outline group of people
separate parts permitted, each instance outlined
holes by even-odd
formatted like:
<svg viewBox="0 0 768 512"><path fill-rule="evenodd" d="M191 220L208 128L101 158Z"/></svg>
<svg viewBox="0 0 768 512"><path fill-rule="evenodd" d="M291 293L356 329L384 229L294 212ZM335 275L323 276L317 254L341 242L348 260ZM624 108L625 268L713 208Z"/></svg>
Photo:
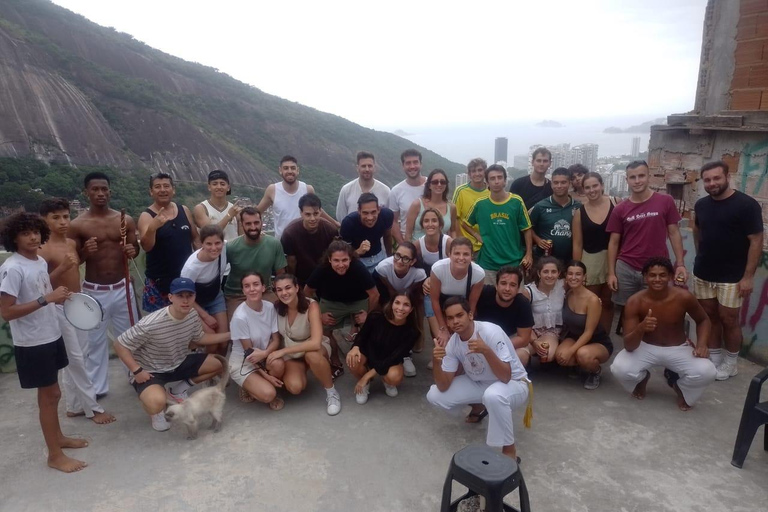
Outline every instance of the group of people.
<svg viewBox="0 0 768 512"><path fill-rule="evenodd" d="M83 415L100 424L116 420L97 401L108 392L108 329L114 335L114 349L156 431L170 429L164 413L167 400L185 401L191 388L229 371L243 402L257 402L280 411L288 394L299 394L308 386L308 371L326 389L326 412L333 416L341 411L341 397L333 382L348 369L355 378L355 402L365 405L377 376L389 397L395 397L404 379L418 374L411 354L424 350L422 327L426 317L434 347L429 365L435 383L427 393L428 402L449 410L471 406L466 422L479 422L489 415L487 442L513 457L516 453L511 412L529 401L531 386L526 369L532 361L581 369L587 390L599 387L602 367L615 351L610 338L615 304L621 306L624 347L611 364L612 375L637 398L643 399L651 366L661 365L683 411L691 407L711 381L735 375L741 336L737 317L742 298L749 293L762 248L762 213L755 200L729 187L729 169L723 161L706 164L700 174L707 196L696 202L694 230L697 254L693 271L695 296L682 287L688 277L678 223L681 218L671 197L650 190L648 164L639 160L626 167L631 197L621 202L605 194L601 176L579 165L555 170L547 177L552 154L544 147L533 152L533 172L507 186L507 170L478 158L467 164L469 182L457 188L449 200L449 178L441 168L422 175L420 152L410 149L400 155L405 179L391 189L375 178L375 155L361 151L356 158L357 178L340 189L335 219L326 213L312 187L300 180L297 158L285 156L279 164L280 181L269 186L257 207L232 204L229 175L217 169L208 175L209 198L191 209L174 201L173 177L163 172L149 176L150 206L135 220L110 208L110 178L102 172L89 173L83 182L90 209L70 222L69 204L63 199L45 199L38 214L20 213L7 218L0 234L12 256L0 267L0 314L10 322L21 387L37 388L49 465L69 473L86 465L61 451L85 444L62 435L56 411L59 399L58 370L63 369L67 416ZM99 300L104 320L91 332L79 331L68 322L61 305L73 294L81 291ZM141 317L126 268L142 249L147 254ZM276 235L262 233L262 212L272 207ZM691 347L683 326L687 314L696 322L697 344ZM215 356L229 354L227 369ZM674 264L668 259L667 238L674 252ZM85 264L85 280L80 281L80 263Z"/></svg>

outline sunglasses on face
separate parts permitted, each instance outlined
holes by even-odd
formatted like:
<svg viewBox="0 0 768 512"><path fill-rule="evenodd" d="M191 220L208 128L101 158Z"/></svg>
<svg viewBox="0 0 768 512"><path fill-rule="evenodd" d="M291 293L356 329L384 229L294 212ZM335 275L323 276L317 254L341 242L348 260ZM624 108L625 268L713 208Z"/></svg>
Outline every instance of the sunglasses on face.
<svg viewBox="0 0 768 512"><path fill-rule="evenodd" d="M433 180L429 183L432 185L447 185L448 181L443 179L439 179L437 180Z"/></svg>

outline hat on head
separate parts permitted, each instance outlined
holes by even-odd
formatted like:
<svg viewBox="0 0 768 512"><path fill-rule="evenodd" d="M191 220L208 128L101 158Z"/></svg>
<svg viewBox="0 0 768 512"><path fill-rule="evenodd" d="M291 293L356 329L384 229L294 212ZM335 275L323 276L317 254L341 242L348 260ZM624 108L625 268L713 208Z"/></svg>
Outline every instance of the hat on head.
<svg viewBox="0 0 768 512"><path fill-rule="evenodd" d="M170 294L177 294L183 292L189 292L196 293L195 283L191 279L179 277L174 279L171 283L170 288Z"/></svg>
<svg viewBox="0 0 768 512"><path fill-rule="evenodd" d="M212 181L220 179L225 181L229 184L231 184L228 176L226 172L217 169L212 171L208 174L208 178L207 180L209 184ZM231 188L227 191L227 195L231 195Z"/></svg>

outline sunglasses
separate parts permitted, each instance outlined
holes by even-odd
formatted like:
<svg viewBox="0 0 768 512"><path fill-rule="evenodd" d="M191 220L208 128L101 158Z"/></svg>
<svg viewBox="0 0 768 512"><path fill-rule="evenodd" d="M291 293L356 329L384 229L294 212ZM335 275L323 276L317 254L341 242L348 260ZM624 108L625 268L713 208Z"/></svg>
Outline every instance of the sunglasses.
<svg viewBox="0 0 768 512"><path fill-rule="evenodd" d="M447 185L447 180L441 179L437 180L433 180L429 183L432 185Z"/></svg>

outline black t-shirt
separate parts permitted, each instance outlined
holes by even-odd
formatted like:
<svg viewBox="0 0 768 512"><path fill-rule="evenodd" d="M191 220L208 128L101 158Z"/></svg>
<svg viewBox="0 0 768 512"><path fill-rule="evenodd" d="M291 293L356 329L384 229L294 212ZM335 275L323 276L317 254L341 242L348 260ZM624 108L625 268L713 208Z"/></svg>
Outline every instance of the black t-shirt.
<svg viewBox="0 0 768 512"><path fill-rule="evenodd" d="M373 227L369 228L363 225L360 219L359 212L353 212L346 216L341 222L340 235L342 239L352 245L356 250L365 239L371 243L370 250L361 256L366 257L374 256L378 254L382 251L381 239L386 231L391 229L394 218L394 214L390 208L382 207L380 211L376 222Z"/></svg>
<svg viewBox="0 0 768 512"><path fill-rule="evenodd" d="M541 186L537 186L533 185L529 176L524 176L514 180L510 187L509 191L520 196L521 196L524 202L526 209L530 210L537 202L550 196L553 194L550 179L545 179L545 184Z"/></svg>
<svg viewBox="0 0 768 512"><path fill-rule="evenodd" d="M407 357L420 336L420 332L408 323L398 326L389 322L381 311L370 313L355 340L354 345L359 347L361 352L367 359L367 366L376 370L379 375L386 375L390 367L403 363L403 357Z"/></svg>
<svg viewBox="0 0 768 512"><path fill-rule="evenodd" d="M710 196L699 199L695 204L695 223L699 230L699 245L694 264L694 275L706 281L724 283L736 283L742 279L745 271L749 246L748 235L760 233L763 229L762 209L756 200L737 190L725 200L715 200Z"/></svg>
<svg viewBox="0 0 768 512"><path fill-rule="evenodd" d="M286 256L292 256L296 258L296 268L295 273L299 283L303 286L315 268L320 264L326 250L338 234L338 230L329 222L321 218L317 230L313 233L308 232L304 227L301 219L296 219L288 225L282 233L281 242Z"/></svg>
<svg viewBox="0 0 768 512"><path fill-rule="evenodd" d="M376 287L372 276L361 261L354 259L344 275L339 275L329 265L323 264L315 268L306 283L310 288L314 289L319 297L327 300L345 303L350 303L368 298L367 290Z"/></svg>
<svg viewBox="0 0 768 512"><path fill-rule="evenodd" d="M477 305L477 310L476 319L493 323L501 327L508 336L514 335L518 328L530 328L534 326L534 321L530 302L521 294L517 295L510 306L505 308L499 305L496 301L496 288L492 285L484 285L482 292Z"/></svg>

